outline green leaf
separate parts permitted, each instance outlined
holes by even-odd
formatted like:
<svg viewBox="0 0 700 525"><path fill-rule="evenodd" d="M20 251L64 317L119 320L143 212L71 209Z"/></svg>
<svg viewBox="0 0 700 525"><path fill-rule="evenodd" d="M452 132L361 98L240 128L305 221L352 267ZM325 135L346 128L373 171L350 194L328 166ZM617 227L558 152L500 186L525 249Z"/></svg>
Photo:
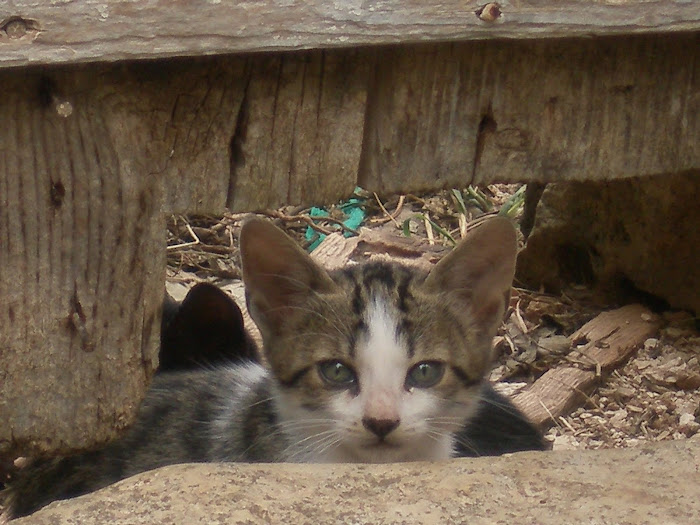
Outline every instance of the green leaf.
<svg viewBox="0 0 700 525"><path fill-rule="evenodd" d="M452 189L451 191L454 198L457 204L460 213L466 216L467 214L466 206L462 195L461 191L457 189Z"/></svg>
<svg viewBox="0 0 700 525"><path fill-rule="evenodd" d="M498 215L510 218L513 218L520 210L524 205L526 185L523 185L504 203L499 211Z"/></svg>

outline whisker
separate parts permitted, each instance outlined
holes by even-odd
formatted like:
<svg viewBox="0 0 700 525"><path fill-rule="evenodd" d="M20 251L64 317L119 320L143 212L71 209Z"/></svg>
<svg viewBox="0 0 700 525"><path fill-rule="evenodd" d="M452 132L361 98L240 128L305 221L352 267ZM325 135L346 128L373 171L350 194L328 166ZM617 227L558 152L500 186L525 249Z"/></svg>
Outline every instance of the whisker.
<svg viewBox="0 0 700 525"><path fill-rule="evenodd" d="M476 446L473 441L472 441L467 438L460 436L454 436L455 444L460 444L466 449L470 451L475 456L481 456L480 452Z"/></svg>
<svg viewBox="0 0 700 525"><path fill-rule="evenodd" d="M338 437L333 441L331 441L326 445L321 448L316 450L317 455L322 455L326 453L329 449L333 448L337 448L338 445L343 442L342 438Z"/></svg>
<svg viewBox="0 0 700 525"><path fill-rule="evenodd" d="M500 409L512 416L520 416L519 410L509 403L504 402L500 402L483 396L479 396L479 401L480 401Z"/></svg>
<svg viewBox="0 0 700 525"><path fill-rule="evenodd" d="M311 456L313 451L318 450L326 444L340 439L335 430L329 430L308 437L292 444L283 451L284 456L287 460L292 461L298 457L307 455ZM298 447L305 442L307 442L303 447Z"/></svg>
<svg viewBox="0 0 700 525"><path fill-rule="evenodd" d="M259 405L275 400L274 396L269 396L269 397L262 399L248 405L247 404L247 408L251 408Z"/></svg>
<svg viewBox="0 0 700 525"><path fill-rule="evenodd" d="M329 419L321 419L317 420L311 420L289 421L282 422L277 424L278 427L283 430L296 430L311 429L315 427L331 425L335 424L335 420Z"/></svg>
<svg viewBox="0 0 700 525"><path fill-rule="evenodd" d="M286 436L287 440L291 439L290 432L295 433L301 430L312 430L319 427L334 423L333 419L318 419L311 422L305 420L282 422L275 425L272 431L260 436L256 439L239 455L239 459L244 458L248 452L257 446L277 438L281 435ZM290 442L283 451L283 455L286 450L293 446L295 442ZM307 439L319 434L315 434L303 440Z"/></svg>

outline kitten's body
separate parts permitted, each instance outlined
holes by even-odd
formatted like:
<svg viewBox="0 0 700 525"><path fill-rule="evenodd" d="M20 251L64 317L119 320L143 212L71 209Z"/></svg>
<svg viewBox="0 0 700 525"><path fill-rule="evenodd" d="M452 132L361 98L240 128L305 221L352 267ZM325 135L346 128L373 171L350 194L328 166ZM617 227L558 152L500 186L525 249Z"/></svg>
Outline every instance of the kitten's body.
<svg viewBox="0 0 700 525"><path fill-rule="evenodd" d="M157 375L134 425L123 438L98 451L59 460L50 460L26 469L10 490L10 511L14 516L24 515L53 500L95 490L135 473L174 463L220 461L271 462L384 462L446 459L458 455L477 455L543 447L538 432L503 398L482 380L490 361L490 345L504 310L514 268L515 242L513 227L504 221L494 221L453 251L429 275L397 265L377 263L356 266L330 274L316 265L286 236L267 223L253 220L244 227L241 246L250 310L263 335L267 368L255 362ZM513 429L518 436L509 441L498 434ZM492 430L494 443L482 438Z"/></svg>

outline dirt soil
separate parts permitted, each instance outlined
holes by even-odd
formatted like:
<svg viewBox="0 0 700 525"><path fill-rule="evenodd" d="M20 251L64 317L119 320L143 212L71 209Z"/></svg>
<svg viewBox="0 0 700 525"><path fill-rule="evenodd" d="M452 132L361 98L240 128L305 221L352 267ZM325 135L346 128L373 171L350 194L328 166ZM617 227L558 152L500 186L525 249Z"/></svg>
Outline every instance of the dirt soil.
<svg viewBox="0 0 700 525"><path fill-rule="evenodd" d="M544 426L547 438L555 449L593 449L637 446L645 442L700 437L700 336L696 319L686 312L658 312L663 320L657 334L645 340L627 362L600 378L592 391L582 392L581 402L571 410L551 417ZM345 202L320 208L286 208L262 212L307 247L322 264L332 267L388 255L416 265L431 266L457 241L486 218L499 213L518 221L522 215L524 187L517 185L492 185L482 190L469 188L426 195L399 195L382 198L359 189ZM511 308L495 343L496 362L490 377L502 391L513 394L526 389L546 371L566 363L573 346L569 336L600 313L623 305L606 303L592 290L574 286L557 296L521 288L515 283ZM229 290L242 290L236 239L242 222L248 214L227 214L223 216L172 216L169 221L168 284L188 287L205 279Z"/></svg>

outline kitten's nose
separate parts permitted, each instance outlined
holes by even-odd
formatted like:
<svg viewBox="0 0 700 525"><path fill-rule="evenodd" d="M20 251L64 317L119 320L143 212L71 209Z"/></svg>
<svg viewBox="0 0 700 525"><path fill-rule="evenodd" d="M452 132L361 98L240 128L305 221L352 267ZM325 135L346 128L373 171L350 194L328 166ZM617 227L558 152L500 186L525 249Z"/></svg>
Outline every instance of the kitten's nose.
<svg viewBox="0 0 700 525"><path fill-rule="evenodd" d="M383 438L396 428L399 426L400 420L396 419L378 419L367 417L362 419L363 426L380 438Z"/></svg>

